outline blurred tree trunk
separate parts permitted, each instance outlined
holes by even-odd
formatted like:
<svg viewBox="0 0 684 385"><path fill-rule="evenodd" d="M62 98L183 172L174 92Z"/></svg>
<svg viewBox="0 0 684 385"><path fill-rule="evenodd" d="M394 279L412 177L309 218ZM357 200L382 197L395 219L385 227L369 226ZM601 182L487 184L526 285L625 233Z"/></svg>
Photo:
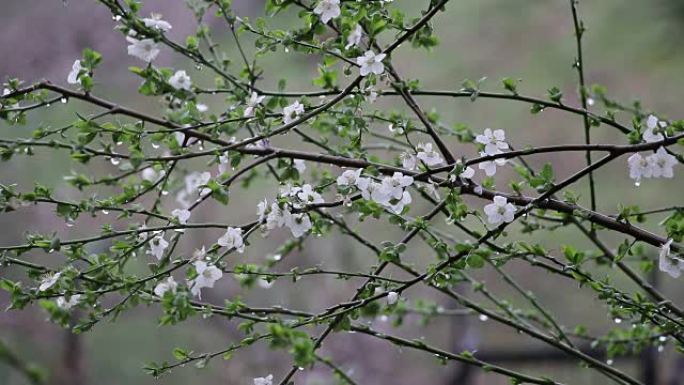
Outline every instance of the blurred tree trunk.
<svg viewBox="0 0 684 385"><path fill-rule="evenodd" d="M81 336L68 330L63 330L63 346L59 366L55 371L53 378L54 384L59 385L83 385L87 384L83 368L84 364L83 350ZM76 311L72 316L72 320L76 320L78 316Z"/></svg>

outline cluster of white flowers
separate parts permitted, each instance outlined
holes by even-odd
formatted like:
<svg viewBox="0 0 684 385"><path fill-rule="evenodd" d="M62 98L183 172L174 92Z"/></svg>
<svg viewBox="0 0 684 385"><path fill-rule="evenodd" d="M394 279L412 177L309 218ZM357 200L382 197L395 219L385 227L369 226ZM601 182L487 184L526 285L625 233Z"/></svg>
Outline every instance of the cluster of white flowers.
<svg viewBox="0 0 684 385"><path fill-rule="evenodd" d="M684 270L684 260L678 257L671 255L671 245L674 240L670 239L662 245L659 255L659 269L674 278L678 278L681 274L682 270Z"/></svg>
<svg viewBox="0 0 684 385"><path fill-rule="evenodd" d="M677 163L676 158L672 155L668 154L664 147L660 147L655 153L645 157L638 153L633 154L628 158L629 174L630 178L635 180L637 187L640 183L642 178L657 178L662 177L669 178L673 178L673 168Z"/></svg>
<svg viewBox="0 0 684 385"><path fill-rule="evenodd" d="M221 246L226 247L230 249L235 249L238 253L243 253L245 246L242 235L243 231L241 228L228 227L226 233L218 239L217 243Z"/></svg>
<svg viewBox="0 0 684 385"><path fill-rule="evenodd" d="M213 288L214 284L223 276L223 272L215 266L200 260L193 263L195 269L197 273L197 277L192 280L189 284L191 293L201 299L201 288Z"/></svg>
<svg viewBox="0 0 684 385"><path fill-rule="evenodd" d="M485 156L501 154L505 150L509 149L509 145L505 140L505 132L501 129L493 130L489 128L486 128L483 134L476 136L475 141L484 145L484 151L480 152L480 156ZM506 164L506 159L499 158L489 161L481 162L478 164L478 168L484 171L487 176L494 176L497 170L497 166L502 166Z"/></svg>
<svg viewBox="0 0 684 385"><path fill-rule="evenodd" d="M635 185L640 185L642 178L656 178L660 177L673 178L673 168L677 161L675 157L667 152L664 147L660 147L652 154L645 157L638 153L633 154L628 158L629 174L630 178L635 180ZM649 115L646 122L647 127L642 134L642 139L648 143L658 142L665 139L663 131L667 126L667 122L661 121L654 115Z"/></svg>
<svg viewBox="0 0 684 385"><path fill-rule="evenodd" d="M254 116L255 109L256 109L259 104L261 104L265 97L266 96L259 96L256 92L252 92L245 108L243 115L243 117L250 117Z"/></svg>
<svg viewBox="0 0 684 385"><path fill-rule="evenodd" d="M384 177L379 183L368 177L361 177L361 169L355 170L345 170L337 179L338 187L345 189L354 186L361 192L363 199L371 200L389 209L394 213L399 214L403 211L404 207L412 202L411 194L405 189L412 185L414 181L413 177L404 175L400 172L396 172L391 176Z"/></svg>
<svg viewBox="0 0 684 385"><path fill-rule="evenodd" d="M321 0L313 10L315 14L319 15L322 22L327 24L331 19L339 17L341 13L340 5L340 0Z"/></svg>
<svg viewBox="0 0 684 385"><path fill-rule="evenodd" d="M487 222L492 225L496 226L504 222L509 223L514 220L514 215L517 210L515 206L507 201L506 197L500 196L493 196L493 203L489 204L484 207L484 211L487 216Z"/></svg>
<svg viewBox="0 0 684 385"><path fill-rule="evenodd" d="M356 62L360 67L360 72L361 76L367 76L372 73L378 75L384 73L385 68L382 62L387 55L383 53L377 54L371 50L367 50L364 55L356 58Z"/></svg>
<svg viewBox="0 0 684 385"><path fill-rule="evenodd" d="M189 197L198 193L198 191L200 196L207 196L212 191L208 188L204 187L211 179L211 173L207 172L194 172L185 176L185 188L180 191L179 192L176 197L176 201L184 208L190 207L191 203L188 199Z"/></svg>
<svg viewBox="0 0 684 385"><path fill-rule="evenodd" d="M291 186L289 184L280 188L279 197L287 198L288 203L281 207L277 202L273 202L269 207L268 203L265 199L259 203L257 207L257 214L259 221L265 222L262 228L266 231L282 227L288 227L294 237L300 237L310 230L312 226L311 220L308 214L304 212L295 212L294 214L292 209L299 210L304 208L308 205L324 203L324 200L320 194L314 190L310 184L305 184L301 186Z"/></svg>
<svg viewBox="0 0 684 385"><path fill-rule="evenodd" d="M190 91L192 86L191 78L187 74L185 70L178 70L169 78L168 82L173 88L177 90L181 90Z"/></svg>
<svg viewBox="0 0 684 385"><path fill-rule="evenodd" d="M283 120L285 124L289 124L296 120L300 115L304 113L304 107L299 101L295 101L295 102L283 108Z"/></svg>

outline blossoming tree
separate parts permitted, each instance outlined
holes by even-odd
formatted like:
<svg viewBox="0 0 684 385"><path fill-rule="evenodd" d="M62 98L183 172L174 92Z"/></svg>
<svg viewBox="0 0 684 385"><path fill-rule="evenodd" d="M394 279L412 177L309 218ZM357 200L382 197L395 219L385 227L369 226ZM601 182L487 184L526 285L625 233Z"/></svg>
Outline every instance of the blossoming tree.
<svg viewBox="0 0 684 385"><path fill-rule="evenodd" d="M143 80L138 92L163 102L164 107L151 113L98 96L100 54L87 48L61 79L30 84L8 78L0 100L0 118L17 129L18 137L0 139L0 154L6 163L40 151L67 151L75 164L111 163L117 174L102 178L85 171L65 176L64 182L82 192L82 199L67 199L38 180L31 192L0 184L0 207L4 213L31 205L49 205L69 226L86 214L101 218L116 212L117 220L86 237L63 239L55 234L30 233L18 244L0 246L1 264L26 271L26 280L2 279L0 286L11 294L11 308L20 309L37 302L49 312L52 321L82 333L105 319L144 303L159 306L162 324L177 324L199 315L241 319L243 336L215 352L195 353L178 348L172 360L146 366L155 377L192 362L204 366L215 357L239 356L241 349L259 343L291 353L292 368L280 374L267 367L242 382L258 385L296 383L297 370L324 364L346 384L364 383L318 351L331 334L361 333L391 344L480 368L520 383L557 384L552 373L526 373L480 360L477 352L449 351L430 341L409 339L380 330L367 321L381 315L401 315L413 308L412 288L425 286L467 311L567 354L615 384L640 384L635 377L583 351L577 343L588 338L617 356L630 347L674 345L684 349L684 310L649 283L644 274L652 268L673 279L680 277L684 213L678 207L680 196L673 194L673 207L656 210L669 215L657 232L641 228L638 220L652 212L625 205L618 214L597 211L596 192L602 185L593 174L607 164L620 163L635 185L673 178L682 157L677 151L684 134L684 121L668 120L638 106L625 106L609 98L602 88L585 85L582 52L583 29L575 0L567 8L575 27L579 106L566 101L554 86L544 98L522 95L515 80L504 78L501 91L486 91L481 82L465 81L460 89L434 91L400 75L391 60L399 47L430 48L439 45L430 22L448 8L450 0L430 0L420 15L408 15L390 1L267 0L266 12L276 18L289 9L298 12L298 25L288 30L275 29L267 19L249 20L233 13L229 0L196 0L187 2L199 21L198 31L181 43L166 36L173 26L159 14L142 15L137 0L99 0L111 13L129 54L141 62L130 70ZM450 129L415 98L504 99L528 104L534 115L553 109L577 117L585 142L534 146L523 134L510 139L504 129ZM505 272L506 265L515 259L547 273L548 279L574 281L605 304L607 313L635 326L621 335L598 336L565 324ZM284 279L301 280L313 276L359 280L352 297L322 309L257 307L228 296L222 304L202 300L227 275L259 279L267 284ZM365 248L374 266L368 271L278 270L279 262L314 236L327 237L344 236ZM286 80L263 72L259 62L280 49L311 56L320 63L313 91L286 91ZM229 217L213 224L193 220L196 208L207 205L240 205L230 197L241 186L258 198L253 217ZM100 109L94 114L80 114L69 125L24 131L33 112L72 101ZM577 231L595 246L590 252L567 246L550 249L512 236L516 231L541 232L562 227ZM492 295L471 273L488 264L528 303L523 311ZM565 178L556 178L552 163L536 170L525 160L537 154L585 153L586 163ZM278 256L256 265L242 262L252 245L275 233L285 237ZM173 52L216 78L214 84L194 82L191 69L158 67L154 61L162 51ZM221 18L240 54L228 58L213 41L205 16ZM360 219L405 233L399 240L380 242L355 227ZM194 245L195 252L186 256L176 248L187 234L218 229L221 234L214 242ZM637 286L632 292L618 286L593 267L606 263ZM614 129L624 137L620 143L592 143L591 130ZM421 268L409 262L407 245L422 241ZM381 102L385 98L402 101L404 112L384 111ZM478 302L455 287L469 284L489 302ZM200 100L221 99L225 108L212 112ZM589 180L587 195L574 191L576 181ZM517 172L510 180L496 177L506 167ZM454 152L454 142L470 146L469 153ZM423 311L428 318L445 311L435 306ZM128 267L146 261L144 275ZM627 255L640 258L638 268L626 261ZM244 36L254 37L254 47L244 45ZM78 308L83 316L75 321L69 315ZM274 91L263 84L280 80ZM254 187L261 179L271 190ZM113 306L102 306L110 298L118 298ZM612 247L606 238L623 240ZM91 246L107 244L104 253Z"/></svg>

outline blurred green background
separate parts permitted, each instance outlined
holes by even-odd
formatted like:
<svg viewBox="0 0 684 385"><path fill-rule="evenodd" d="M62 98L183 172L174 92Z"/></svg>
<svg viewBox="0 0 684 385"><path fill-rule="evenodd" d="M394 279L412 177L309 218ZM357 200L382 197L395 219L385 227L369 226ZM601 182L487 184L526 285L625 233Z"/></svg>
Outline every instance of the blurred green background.
<svg viewBox="0 0 684 385"><path fill-rule="evenodd" d="M219 350L240 337L235 321L199 319L174 327L157 327L159 309L142 307L128 312L114 322L104 322L85 335L75 336L46 322L47 315L39 309L0 313L0 337L19 355L49 370L51 384L251 384L251 378L272 373L278 378L290 365L287 354L255 346L227 362L216 360L205 369L181 368L155 381L141 370L145 362L172 360L171 350L178 346L199 352ZM499 91L501 77L521 78L520 93L544 97L547 89L557 85L565 94L566 102L577 106L574 37L568 0L461 0L448 3L447 11L434 19L441 45L431 52L413 50L407 45L401 48L393 61L403 77L420 79L425 89L458 89L464 79L489 78L483 88ZM656 111L663 118L682 119L684 4L681 0L582 1L580 11L588 31L584 37L587 84L599 83L607 87L612 98L626 102L641 98L646 109ZM161 105L134 93L139 81L125 67L140 64L126 54L126 44L106 9L90 0L2 0L0 7L0 79L18 77L29 82L45 78L64 84L72 62L86 46L104 53L95 93L152 112L159 112ZM438 111L444 124L465 124L479 132L486 127L505 128L510 142L518 146L584 142L581 117L551 110L531 116L528 105L512 101L418 98L425 109ZM363 336L337 335L327 341L321 353L331 356L361 384L455 384L459 365L442 366L434 358L395 348ZM513 331L475 318L439 319L422 328L419 317L409 317L399 333L413 338L423 337L447 349L510 353L537 350L540 346ZM512 263L508 269L569 327L585 323L595 335L614 325L604 307L591 293L520 263ZM626 163L622 158L597 172L599 212L615 213L619 203L651 208L681 203L683 178L647 180L637 189L628 177ZM281 304L304 310L319 310L350 295L359 281L343 282L314 278L294 287L285 282L245 294L245 301L256 306ZM81 196L61 181L74 168L66 154L38 150L32 158L18 158L0 166L0 182L30 189L34 181L53 186L62 196L74 199ZM27 230L54 231L73 237L89 233L87 227L107 222L107 217L82 218L74 228L68 228L46 207L28 207L0 217L0 245L18 244ZM309 239L306 250L290 255L280 269L310 265L361 271L375 261L341 235L328 239ZM261 63L267 73L278 74L263 81L273 87L280 76L288 79L291 90L311 88L310 80L316 73L316 58L295 54L273 55ZM549 360L503 362L509 366L534 373L553 373L555 378L575 384L603 384L606 380L586 370L579 370L576 361L561 362ZM170 37L180 41L196 28L190 13L181 0L147 1L144 13L159 12L174 25ZM208 221L219 216L240 223L252 218L260 194L236 192L231 205L218 209L206 206L195 218ZM27 127L8 127L0 123L1 137L28 136L36 124L68 122L82 106L71 103L33 113ZM530 157L533 166L552 161L557 176L563 178L583 165L583 153ZM589 248L589 244L574 230L520 237L543 243L552 250L569 243ZM668 348L658 356L659 383L671 385L684 383L676 368L683 365ZM280 233L266 240L257 239L242 258L262 262L284 238ZM188 69L196 83L211 86L212 75L198 73L185 61L164 51L156 64ZM318 366L297 376L297 384L336 384L328 369ZM227 276L207 298L217 302L243 294L236 280ZM477 272L501 297L522 304L492 271ZM262 0L234 0L236 14L253 17L262 15ZM359 227L376 240L398 240L402 234L365 223ZM216 239L217 234L202 232L189 236L181 246L184 253ZM595 143L626 142L616 131L604 126L591 131ZM16 385L28 383L18 372L0 362L0 384ZM223 50L237 52L225 26L217 19L211 21ZM682 283L662 275L661 289L673 298L683 300ZM504 384L504 378L478 373L462 384ZM391 4L415 15L428 1L397 0ZM637 359L616 359L614 364L638 376L641 368ZM419 243L412 247L418 265L425 265L431 256ZM293 13L268 22L283 26L296 24ZM204 100L216 114L225 108L218 97ZM22 278L21 272L1 267L0 276ZM474 149L454 144L459 155L474 156ZM381 104L383 109L402 108L397 99ZM410 301L428 293L422 289L406 293ZM273 185L260 184L261 195L272 195ZM662 216L654 216L645 226L655 229ZM112 172L111 165L99 164L93 171ZM496 175L501 187L512 173ZM33 259L47 264L48 255L36 254ZM417 204L410 214L417 215L426 209ZM574 188L587 196L586 186L580 183ZM455 304L433 296L450 309ZM621 238L608 236L612 248ZM374 324L381 329L389 327L378 319ZM630 283L619 281L625 289L634 290ZM0 306L8 303L2 292ZM440 218L440 227L450 230Z"/></svg>

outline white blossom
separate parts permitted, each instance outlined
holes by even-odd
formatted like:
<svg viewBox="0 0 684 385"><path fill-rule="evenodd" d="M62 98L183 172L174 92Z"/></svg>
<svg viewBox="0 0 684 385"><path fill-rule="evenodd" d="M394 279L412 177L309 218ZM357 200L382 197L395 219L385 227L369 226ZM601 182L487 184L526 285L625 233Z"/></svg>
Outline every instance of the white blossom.
<svg viewBox="0 0 684 385"><path fill-rule="evenodd" d="M169 245L168 241L164 240L164 234L163 232L156 235L150 240L149 244L149 248L146 254L155 256L159 260L163 259L164 252Z"/></svg>
<svg viewBox="0 0 684 385"><path fill-rule="evenodd" d="M8 88L3 88L2 95L3 97L8 95L13 92ZM19 103L16 103L10 106L11 108L15 108L19 107ZM0 108L3 108L3 106L0 99ZM4 107L8 107L6 106L4 106Z"/></svg>
<svg viewBox="0 0 684 385"><path fill-rule="evenodd" d="M252 117L254 114L255 110L260 103L264 100L265 96L259 96L256 92L252 92L245 108L243 115L243 117Z"/></svg>
<svg viewBox="0 0 684 385"><path fill-rule="evenodd" d="M377 100L378 94L374 89L370 89L369 93L368 94L367 99L369 103L373 103Z"/></svg>
<svg viewBox="0 0 684 385"><path fill-rule="evenodd" d="M433 146L432 143L420 143L416 146L418 150L416 157L430 167L443 163L442 157L440 155L437 151L433 150Z"/></svg>
<svg viewBox="0 0 684 385"><path fill-rule="evenodd" d="M224 154L219 156L219 162L218 167L219 171L219 175L223 175L227 172L228 172L230 165L230 158L227 152Z"/></svg>
<svg viewBox="0 0 684 385"><path fill-rule="evenodd" d="M506 164L506 159L502 158L498 158L493 160L480 162L478 165L478 169L484 170L485 174L490 177L495 175L497 171L497 166L502 166ZM488 154L484 152L480 152L480 156L488 156Z"/></svg>
<svg viewBox="0 0 684 385"><path fill-rule="evenodd" d="M289 214L289 211L285 219L285 225L289 228L291 232L294 237L299 238L311 229L312 225L311 221L308 215L305 213Z"/></svg>
<svg viewBox="0 0 684 385"><path fill-rule="evenodd" d="M386 180L390 180L391 184L395 187L399 187L403 188L408 187L412 185L414 181L413 177L404 175L400 172L394 172L392 176L384 179Z"/></svg>
<svg viewBox="0 0 684 385"><path fill-rule="evenodd" d="M44 276L43 277L39 286L38 290L41 292L45 291L49 289L55 285L59 280L61 276L61 272L58 272L54 274L48 274Z"/></svg>
<svg viewBox="0 0 684 385"><path fill-rule="evenodd" d="M683 261L679 258L671 256L671 245L674 240L670 239L665 243L663 244L660 250L659 255L659 269L674 278L678 278L681 274L681 272L684 267Z"/></svg>
<svg viewBox="0 0 684 385"><path fill-rule="evenodd" d="M205 246L202 246L201 249L195 249L193 252L192 259L195 260L201 260L205 258L206 256L206 251Z"/></svg>
<svg viewBox="0 0 684 385"><path fill-rule="evenodd" d="M166 292L176 293L178 285L172 276L170 276L165 280L160 282L155 286L154 290L154 294L159 297L163 297Z"/></svg>
<svg viewBox="0 0 684 385"><path fill-rule="evenodd" d="M659 128L663 127L664 122L660 122L658 118L653 115L649 115L647 119L647 129L642 133L642 137L644 141L649 142L655 142L660 141L664 139L663 133L656 133L655 130Z"/></svg>
<svg viewBox="0 0 684 385"><path fill-rule="evenodd" d="M362 169L358 168L360 169L354 170L346 170L337 178L337 182L338 186L350 186L355 185L357 181L361 175Z"/></svg>
<svg viewBox="0 0 684 385"><path fill-rule="evenodd" d="M190 211L186 209L175 209L171 212L172 216L176 218L180 224L186 224L191 215Z"/></svg>
<svg viewBox="0 0 684 385"><path fill-rule="evenodd" d="M651 169L652 175L655 178L659 177L672 178L673 176L673 168L677 163L676 158L672 155L668 154L664 147L660 147L655 153L647 157L647 161Z"/></svg>
<svg viewBox="0 0 684 385"><path fill-rule="evenodd" d="M417 157L412 154L408 152L403 152L403 153L399 155L402 162L403 169L404 168L408 170L412 170L416 169L417 163Z"/></svg>
<svg viewBox="0 0 684 385"><path fill-rule="evenodd" d="M198 112L203 112L201 113L208 111L208 106L206 104L198 103L200 104L196 104L196 109L197 107Z"/></svg>
<svg viewBox="0 0 684 385"><path fill-rule="evenodd" d="M275 228L284 226L286 223L286 216L289 217L290 215L289 211L284 210L280 208L278 204L274 202L271 206L271 209L266 218L266 228L270 230Z"/></svg>
<svg viewBox="0 0 684 385"><path fill-rule="evenodd" d="M396 304L399 298L399 294L397 292L391 291L387 293L387 304L390 305Z"/></svg>
<svg viewBox="0 0 684 385"><path fill-rule="evenodd" d="M268 289L272 287L274 283L274 281L269 281L269 280L262 277L261 277L257 279L257 282L258 286L264 289Z"/></svg>
<svg viewBox="0 0 684 385"><path fill-rule="evenodd" d="M190 174L185 177L185 191L189 194L195 193L199 191L201 196L205 196L211 192L210 188L202 187L207 185L211 179L211 174L208 172L195 172Z"/></svg>
<svg viewBox="0 0 684 385"><path fill-rule="evenodd" d="M155 13L151 13L150 17L142 19L146 27L159 30L165 32L166 32L172 29L171 24L166 21L162 20L162 15Z"/></svg>
<svg viewBox="0 0 684 385"><path fill-rule="evenodd" d="M295 159L294 161L293 159L293 164L294 168L298 171L299 174L302 174L306 169L306 165L304 160L300 159Z"/></svg>
<svg viewBox="0 0 684 385"><path fill-rule="evenodd" d="M414 183L412 176L406 176L399 172L395 172L392 176L384 177L380 183L372 181L368 178L359 178L357 181L357 187L361 190L362 198L367 200L371 200L379 204L388 208L392 211L398 214L403 210L404 206L411 203L411 195L404 189Z"/></svg>
<svg viewBox="0 0 684 385"><path fill-rule="evenodd" d="M256 213L258 217L259 222L263 221L265 219L266 213L268 209L268 204L266 200L265 198L257 204L257 209Z"/></svg>
<svg viewBox="0 0 684 385"><path fill-rule="evenodd" d="M65 296L61 296L56 299L56 304L60 309L65 310L69 310L78 304L80 300L81 296L80 294L76 294L71 296L70 296L68 300L67 300Z"/></svg>
<svg viewBox="0 0 684 385"><path fill-rule="evenodd" d="M211 174L208 172L198 173L200 172L194 172L185 176L184 180L185 182L185 189L181 190L176 197L176 201L183 207L185 208L189 207L191 203L188 199L188 197L195 195L199 192L199 196L205 196L211 193L211 189L201 186L206 186L211 179Z"/></svg>
<svg viewBox="0 0 684 385"><path fill-rule="evenodd" d="M461 177L467 179L471 179L474 175L475 174L475 170L472 168L468 166L458 175Z"/></svg>
<svg viewBox="0 0 684 385"><path fill-rule="evenodd" d="M390 207L391 211L398 215L402 213L405 206L411 203L412 202L412 198L408 191L403 191L401 199L396 203L395 204L391 204Z"/></svg>
<svg viewBox="0 0 684 385"><path fill-rule="evenodd" d="M507 202L506 198L502 196L494 196L493 203L489 204L484 207L484 211L487 216L487 220L489 224L496 225L505 222L509 223L513 221L516 208L513 204Z"/></svg>
<svg viewBox="0 0 684 385"><path fill-rule="evenodd" d="M269 148L270 144L268 139L262 139L253 143L247 144L245 147L249 149L264 149Z"/></svg>
<svg viewBox="0 0 684 385"><path fill-rule="evenodd" d="M360 72L361 76L366 76L372 73L379 75L384 72L384 65L382 62L386 56L384 53L376 54L371 50L369 50L362 56L356 58L357 64L361 67Z"/></svg>
<svg viewBox="0 0 684 385"><path fill-rule="evenodd" d="M178 90L182 90L191 91L192 83L190 78L187 74L185 70L177 70L174 75L170 77L168 82L174 89Z"/></svg>
<svg viewBox="0 0 684 385"><path fill-rule="evenodd" d="M285 197L292 197L297 195L297 194L301 189L302 188L298 186L294 186L290 183L288 183L279 187L279 195Z"/></svg>
<svg viewBox="0 0 684 385"><path fill-rule="evenodd" d="M292 105L286 106L283 110L283 120L285 124L289 124L296 120L300 115L304 113L304 107L299 101L295 101Z"/></svg>
<svg viewBox="0 0 684 385"><path fill-rule="evenodd" d="M356 180L355 184L358 189L362 191L366 191L370 185L371 183L371 179L367 177L358 177Z"/></svg>
<svg viewBox="0 0 684 385"><path fill-rule="evenodd" d="M245 247L244 242L242 236L243 230L240 228L228 227L226 232L223 236L218 239L217 243L221 246L226 247L230 249L235 249L239 253L243 253Z"/></svg>
<svg viewBox="0 0 684 385"><path fill-rule="evenodd" d="M128 37L127 40L131 44L127 46L128 54L149 63L153 61L157 57L160 52L158 45L153 39L146 38L146 39L139 40L132 37Z"/></svg>
<svg viewBox="0 0 684 385"><path fill-rule="evenodd" d="M182 146L185 141L185 134L182 132L177 131L175 132L174 133L174 137L176 141L179 146Z"/></svg>
<svg viewBox="0 0 684 385"><path fill-rule="evenodd" d="M392 123L388 125L388 130L392 133L397 135L401 135L404 134L404 130L403 126L399 125L396 125Z"/></svg>
<svg viewBox="0 0 684 385"><path fill-rule="evenodd" d="M356 24L354 28L350 33L347 38L347 44L344 49L350 49L348 48L354 47L360 44L363 34L363 30L361 26L362 25Z"/></svg>
<svg viewBox="0 0 684 385"><path fill-rule="evenodd" d="M638 186L642 178L650 178L652 175L652 168L648 160L638 153L634 153L628 158L629 174L630 178L635 180L635 182Z"/></svg>
<svg viewBox="0 0 684 385"><path fill-rule="evenodd" d="M340 0L321 0L314 9L314 13L318 15L323 23L327 24L331 19L339 17L341 13L340 6Z"/></svg>
<svg viewBox="0 0 684 385"><path fill-rule="evenodd" d="M432 183L426 183L422 185L424 191L438 200L441 200L438 189L437 185L431 182Z"/></svg>
<svg viewBox="0 0 684 385"><path fill-rule="evenodd" d="M158 177L158 173L151 167L149 167L142 170L141 174L141 178L144 180L151 182L155 182L156 181Z"/></svg>
<svg viewBox="0 0 684 385"><path fill-rule="evenodd" d="M493 130L489 128L486 128L483 134L476 136L476 142L480 143L485 145L484 153L488 155L496 155L509 148L508 144L505 141L505 132L501 129Z"/></svg>
<svg viewBox="0 0 684 385"><path fill-rule="evenodd" d="M72 84L80 84L81 82L79 78L79 75L83 68L81 64L80 60L75 60L72 66L71 72L68 74L67 79L67 83Z"/></svg>
<svg viewBox="0 0 684 385"><path fill-rule="evenodd" d="M310 184L305 184L299 190L296 195L301 201L307 204L315 204L324 203L322 196L314 190Z"/></svg>
<svg viewBox="0 0 684 385"><path fill-rule="evenodd" d="M223 276L223 272L218 268L216 266L207 264L205 261L195 261L193 264L197 273L197 277L190 282L191 289L191 293L201 299L201 288L213 288L214 284Z"/></svg>
<svg viewBox="0 0 684 385"><path fill-rule="evenodd" d="M362 194L362 198L367 200L371 200L381 205L388 205L391 198L387 189L383 187L382 183L377 183L369 180L368 184L364 184L364 188L360 188Z"/></svg>
<svg viewBox="0 0 684 385"><path fill-rule="evenodd" d="M263 377L258 377L253 379L253 385L272 385L273 375L271 374L267 375L269 376Z"/></svg>

